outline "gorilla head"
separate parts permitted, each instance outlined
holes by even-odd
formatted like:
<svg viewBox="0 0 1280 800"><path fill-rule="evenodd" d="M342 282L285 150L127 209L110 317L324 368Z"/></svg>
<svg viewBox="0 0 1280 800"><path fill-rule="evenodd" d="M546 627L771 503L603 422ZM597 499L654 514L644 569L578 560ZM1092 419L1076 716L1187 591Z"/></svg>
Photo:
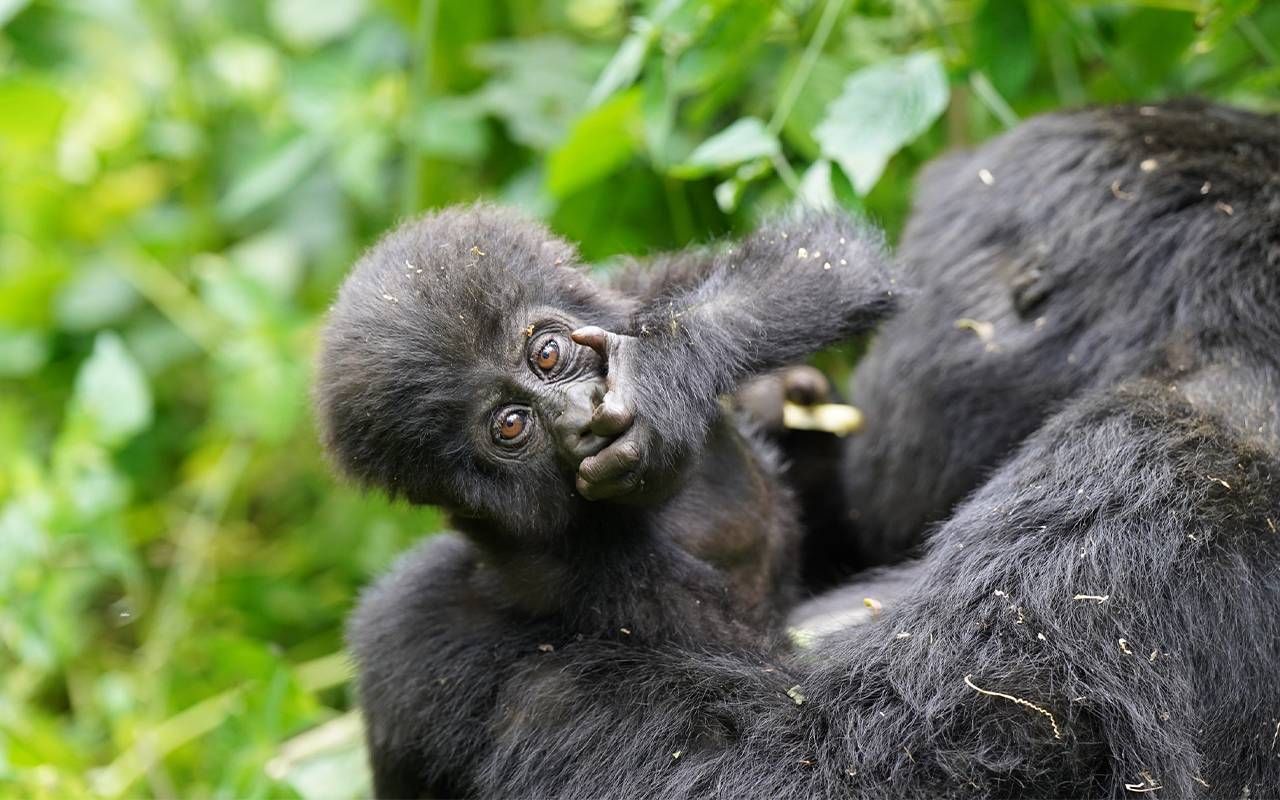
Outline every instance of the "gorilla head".
<svg viewBox="0 0 1280 800"><path fill-rule="evenodd" d="M621 327L632 303L592 282L579 265L576 250L540 225L508 210L481 205L446 210L407 224L383 238L358 262L340 291L324 333L314 400L325 444L339 467L358 482L416 502L441 505L459 520L527 536L548 536L566 527L581 499L572 491L573 475L583 459L600 451L610 441L587 429L604 391L603 361L592 348L575 342L570 333L585 325Z"/></svg>

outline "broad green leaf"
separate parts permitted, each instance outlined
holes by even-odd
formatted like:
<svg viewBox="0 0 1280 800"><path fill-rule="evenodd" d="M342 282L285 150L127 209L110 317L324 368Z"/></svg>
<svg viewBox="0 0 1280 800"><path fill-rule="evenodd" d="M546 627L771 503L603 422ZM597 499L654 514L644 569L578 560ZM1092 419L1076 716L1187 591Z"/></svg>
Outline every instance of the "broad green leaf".
<svg viewBox="0 0 1280 800"><path fill-rule="evenodd" d="M98 334L90 358L82 365L76 377L72 402L73 408L90 422L96 439L108 445L119 444L151 425L153 413L151 392L144 374L116 333L108 331Z"/></svg>
<svg viewBox="0 0 1280 800"><path fill-rule="evenodd" d="M674 173L684 177L694 177L718 170L736 166L745 162L772 157L780 153L780 145L776 137L768 131L764 123L756 117L743 117L719 133L706 140L693 151L684 163L673 169Z"/></svg>
<svg viewBox="0 0 1280 800"><path fill-rule="evenodd" d="M996 88L1006 99L1019 96L1034 73L1037 60L1036 41L1027 4L1024 0L985 0L974 19L974 65L985 73Z"/></svg>
<svg viewBox="0 0 1280 800"><path fill-rule="evenodd" d="M860 195L865 195L877 182L890 158L904 146L926 131L945 109L949 99L948 80L939 55L932 50L888 61L857 71L848 78L841 94L828 108L826 117L814 132L823 154L841 166Z"/></svg>
<svg viewBox="0 0 1280 800"><path fill-rule="evenodd" d="M625 38L601 73L592 88L587 101L588 107L593 107L603 102L620 90L630 87L639 75L650 49L660 34L667 19L682 6L685 0L663 0L650 19L637 18L633 23L634 31Z"/></svg>
<svg viewBox="0 0 1280 800"><path fill-rule="evenodd" d="M644 30L631 33L621 44L593 87L587 101L589 106L596 106L622 88L629 87L640 73L652 42L651 29L646 25Z"/></svg>
<svg viewBox="0 0 1280 800"><path fill-rule="evenodd" d="M550 155L547 166L547 186L556 197L564 197L613 173L625 165L635 153L642 137L641 94L637 88L618 95L581 117L570 132L564 144Z"/></svg>

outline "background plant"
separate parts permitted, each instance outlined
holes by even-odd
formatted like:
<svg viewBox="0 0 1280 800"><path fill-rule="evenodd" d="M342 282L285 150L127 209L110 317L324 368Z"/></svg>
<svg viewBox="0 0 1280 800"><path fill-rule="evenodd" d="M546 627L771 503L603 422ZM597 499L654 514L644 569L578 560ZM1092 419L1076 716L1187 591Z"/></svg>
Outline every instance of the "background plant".
<svg viewBox="0 0 1280 800"><path fill-rule="evenodd" d="M649 252L749 227L762 212L796 202L861 210L895 233L907 210L914 171L935 154L989 137L1039 111L1097 101L1148 100L1191 93L1274 110L1280 96L1280 3L1185 0L1081 4L1058 0L718 0L543 0L226 0L0 0L0 794L15 796L352 796L366 789L341 648L341 624L357 593L403 549L441 524L434 511L399 507L336 485L318 452L307 406L309 368L318 321L347 265L381 231L417 210L485 196L529 208L601 263L619 252Z"/></svg>

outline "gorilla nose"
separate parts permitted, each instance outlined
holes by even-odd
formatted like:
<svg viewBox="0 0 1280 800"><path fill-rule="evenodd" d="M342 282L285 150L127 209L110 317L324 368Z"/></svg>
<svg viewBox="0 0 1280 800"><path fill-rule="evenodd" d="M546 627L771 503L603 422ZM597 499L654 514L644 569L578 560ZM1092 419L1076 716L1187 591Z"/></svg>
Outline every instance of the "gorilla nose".
<svg viewBox="0 0 1280 800"><path fill-rule="evenodd" d="M585 385L569 390L564 411L557 416L551 425L559 451L576 467L582 460L599 452L609 443L610 439L591 432L590 427L595 406L599 403L603 393L602 389L594 385Z"/></svg>

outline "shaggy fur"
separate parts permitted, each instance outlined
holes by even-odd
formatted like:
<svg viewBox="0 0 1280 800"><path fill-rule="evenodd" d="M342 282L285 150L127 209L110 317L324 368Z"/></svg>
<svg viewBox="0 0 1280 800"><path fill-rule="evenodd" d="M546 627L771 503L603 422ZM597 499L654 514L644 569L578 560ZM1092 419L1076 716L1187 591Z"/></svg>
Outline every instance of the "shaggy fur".
<svg viewBox="0 0 1280 800"><path fill-rule="evenodd" d="M351 627L380 793L551 797L846 797L1275 796L1280 789L1280 381L1280 120L1212 106L1177 104L1088 110L1040 117L971 153L947 158L927 170L898 259L919 293L884 328L854 376L852 397L867 414L868 430L848 441L836 475L821 476L844 500L808 534L852 569L887 565L839 590L849 600L893 588L873 623L844 628L798 653L713 620L692 637L677 635L691 607L644 621L671 626L630 637L576 629L573 614L516 615L475 579L481 556L453 535L427 541L366 596ZM627 564L603 558L609 597L690 596L637 552ZM823 297L761 294L709 284L705 299L822 313ZM697 374L697 391L725 391L734 380ZM728 494L706 499L705 511L737 502ZM586 591L569 604L600 602ZM769 364L731 361L745 371Z"/></svg>

